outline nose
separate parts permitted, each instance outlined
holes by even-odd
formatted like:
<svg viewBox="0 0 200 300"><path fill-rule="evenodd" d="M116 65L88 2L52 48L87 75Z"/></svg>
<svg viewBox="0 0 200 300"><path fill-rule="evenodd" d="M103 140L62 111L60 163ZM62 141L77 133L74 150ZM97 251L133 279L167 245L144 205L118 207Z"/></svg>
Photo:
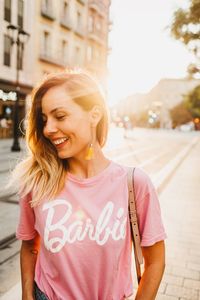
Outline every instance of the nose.
<svg viewBox="0 0 200 300"><path fill-rule="evenodd" d="M44 135L47 137L48 137L57 132L58 130L54 121L49 119L48 119L44 125L43 130Z"/></svg>

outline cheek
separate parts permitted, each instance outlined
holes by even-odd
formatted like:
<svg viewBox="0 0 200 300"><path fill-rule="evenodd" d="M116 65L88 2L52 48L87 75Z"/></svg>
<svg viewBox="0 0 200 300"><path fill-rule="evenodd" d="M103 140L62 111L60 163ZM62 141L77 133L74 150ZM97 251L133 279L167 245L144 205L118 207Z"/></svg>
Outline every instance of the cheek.
<svg viewBox="0 0 200 300"><path fill-rule="evenodd" d="M78 124L77 125L77 132L79 132L81 136L86 137L90 137L91 135L91 129L89 125L88 126L88 122L83 122L85 121L81 122Z"/></svg>
<svg viewBox="0 0 200 300"><path fill-rule="evenodd" d="M90 130L90 125L88 121L89 120L87 120L83 118L77 118L76 120L72 120L74 121L69 124L69 127L77 133L83 134L87 134L90 133L91 129Z"/></svg>

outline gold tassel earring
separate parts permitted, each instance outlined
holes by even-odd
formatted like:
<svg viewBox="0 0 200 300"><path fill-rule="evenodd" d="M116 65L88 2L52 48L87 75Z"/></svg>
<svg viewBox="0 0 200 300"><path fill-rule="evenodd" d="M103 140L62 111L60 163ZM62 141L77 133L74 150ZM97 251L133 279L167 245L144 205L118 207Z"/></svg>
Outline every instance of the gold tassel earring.
<svg viewBox="0 0 200 300"><path fill-rule="evenodd" d="M87 156L86 154L85 160L90 160L94 158L94 151L93 144L91 143L88 149Z"/></svg>

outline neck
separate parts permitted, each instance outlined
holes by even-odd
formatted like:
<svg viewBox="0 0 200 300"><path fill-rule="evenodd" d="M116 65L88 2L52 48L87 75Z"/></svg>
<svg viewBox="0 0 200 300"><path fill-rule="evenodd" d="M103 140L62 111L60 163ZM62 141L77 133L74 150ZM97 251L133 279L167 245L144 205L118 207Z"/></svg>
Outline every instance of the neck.
<svg viewBox="0 0 200 300"><path fill-rule="evenodd" d="M95 144L93 145L94 149L94 158L88 161L83 158L77 158L73 157L68 159L68 170L71 174L75 175L80 178L88 178L96 175L103 170L109 165L110 161L105 157L99 144Z"/></svg>

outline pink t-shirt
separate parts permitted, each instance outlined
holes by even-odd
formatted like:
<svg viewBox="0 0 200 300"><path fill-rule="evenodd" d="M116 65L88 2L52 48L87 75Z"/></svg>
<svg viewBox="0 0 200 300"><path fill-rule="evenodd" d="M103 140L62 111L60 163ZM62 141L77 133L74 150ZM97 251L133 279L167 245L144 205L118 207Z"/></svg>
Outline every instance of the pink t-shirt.
<svg viewBox="0 0 200 300"><path fill-rule="evenodd" d="M45 201L34 209L29 206L30 196L20 199L20 217L16 235L18 239L25 240L33 239L38 231L41 238L41 245L35 269L35 280L40 289L52 300L119 300L132 294L133 288L131 273L131 237L128 213L128 199L127 168L111 161L109 166L97 175L91 178L79 179L69 173L63 191L52 201ZM159 202L154 187L145 172L136 167L135 174L135 188L137 212L142 246L149 246L166 238L165 232L161 218Z"/></svg>

